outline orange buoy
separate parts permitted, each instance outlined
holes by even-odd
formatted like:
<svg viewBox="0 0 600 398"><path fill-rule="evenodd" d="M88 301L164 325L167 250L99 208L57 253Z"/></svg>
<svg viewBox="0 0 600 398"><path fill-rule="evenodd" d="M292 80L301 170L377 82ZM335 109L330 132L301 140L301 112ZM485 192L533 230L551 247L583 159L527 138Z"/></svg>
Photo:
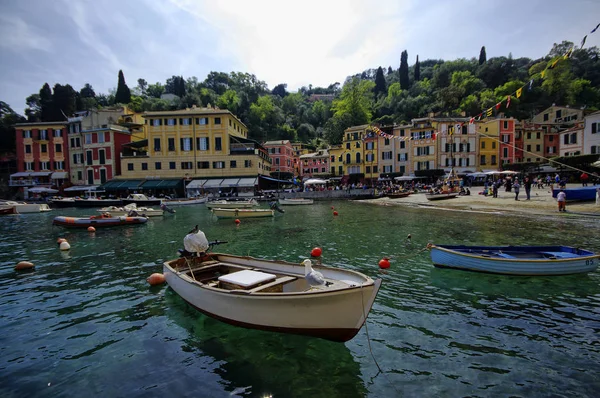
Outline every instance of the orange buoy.
<svg viewBox="0 0 600 398"><path fill-rule="evenodd" d="M69 243L65 240L65 241L60 243L60 250L61 250L65 251L70 249L71 247Z"/></svg>
<svg viewBox="0 0 600 398"><path fill-rule="evenodd" d="M390 268L390 264L391 266L389 259L386 257L385 257L379 261L379 267L382 269L386 269Z"/></svg>
<svg viewBox="0 0 600 398"><path fill-rule="evenodd" d="M312 249L311 254L312 257L320 257L322 254L322 249L318 247L316 247Z"/></svg>
<svg viewBox="0 0 600 398"><path fill-rule="evenodd" d="M163 274L159 273L153 273L147 278L147 282L151 285L153 286L161 284L165 282L165 277Z"/></svg>
<svg viewBox="0 0 600 398"><path fill-rule="evenodd" d="M88 232L94 232L96 231L95 227L91 226L90 225L87 229Z"/></svg>
<svg viewBox="0 0 600 398"><path fill-rule="evenodd" d="M338 212L336 211L334 211L333 214L334 216L338 216Z"/></svg>
<svg viewBox="0 0 600 398"><path fill-rule="evenodd" d="M21 261L16 265L14 269L17 270L23 270L30 269L34 268L34 264L30 262L26 261Z"/></svg>
<svg viewBox="0 0 600 398"><path fill-rule="evenodd" d="M66 239L64 238L58 238L57 240L57 244L59 245L63 242L66 242Z"/></svg>
<svg viewBox="0 0 600 398"><path fill-rule="evenodd" d="M239 219L235 219L235 223L238 224L242 223L241 222Z"/></svg>

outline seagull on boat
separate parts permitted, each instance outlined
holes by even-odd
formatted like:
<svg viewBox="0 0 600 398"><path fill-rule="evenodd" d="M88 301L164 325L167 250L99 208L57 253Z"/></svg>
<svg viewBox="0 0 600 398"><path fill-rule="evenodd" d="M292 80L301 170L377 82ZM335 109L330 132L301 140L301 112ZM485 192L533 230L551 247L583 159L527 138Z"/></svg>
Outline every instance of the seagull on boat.
<svg viewBox="0 0 600 398"><path fill-rule="evenodd" d="M324 276L319 272L312 269L312 261L309 259L305 259L302 264L305 266L305 278L311 286L325 286L326 282Z"/></svg>

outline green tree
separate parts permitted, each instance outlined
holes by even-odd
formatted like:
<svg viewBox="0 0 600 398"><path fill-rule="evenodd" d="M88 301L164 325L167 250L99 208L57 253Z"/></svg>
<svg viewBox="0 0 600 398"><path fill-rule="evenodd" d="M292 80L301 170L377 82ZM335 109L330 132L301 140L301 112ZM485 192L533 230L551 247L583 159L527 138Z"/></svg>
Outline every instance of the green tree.
<svg viewBox="0 0 600 398"><path fill-rule="evenodd" d="M333 100L332 109L335 116L339 117L346 114L350 116L351 125L359 125L369 123L372 115L372 91L375 83L369 80L361 80L356 77L347 81L343 88L339 99Z"/></svg>
<svg viewBox="0 0 600 398"><path fill-rule="evenodd" d="M139 91L140 95L145 96L147 95L147 92L148 84L146 80L142 78L139 78L137 81L138 84L137 87Z"/></svg>
<svg viewBox="0 0 600 398"><path fill-rule="evenodd" d="M409 70L408 63L407 58L408 60L408 54L406 50L404 50L401 54L401 61L399 71L399 77L400 85L402 89L409 89Z"/></svg>
<svg viewBox="0 0 600 398"><path fill-rule="evenodd" d="M479 60L479 65L485 64L487 59L486 55L486 51L485 46L482 46L480 51Z"/></svg>
<svg viewBox="0 0 600 398"><path fill-rule="evenodd" d="M157 82L158 83L148 85L146 92L148 96L156 98L160 98L163 93L165 92L165 88L164 87L161 83Z"/></svg>
<svg viewBox="0 0 600 398"><path fill-rule="evenodd" d="M41 121L41 105L40 94L33 94L26 98L27 108L25 109L25 113L28 122L37 122Z"/></svg>
<svg viewBox="0 0 600 398"><path fill-rule="evenodd" d="M419 57L417 54L414 70L414 79L415 81L419 81L420 79L420 66Z"/></svg>
<svg viewBox="0 0 600 398"><path fill-rule="evenodd" d="M23 123L27 121L24 117L16 113L7 103L0 101L0 153L15 153L16 149L16 132L14 126L17 123Z"/></svg>
<svg viewBox="0 0 600 398"><path fill-rule="evenodd" d="M218 97L216 105L221 109L226 109L233 113L233 114L237 114L238 109L240 105L240 98L235 90L228 89L230 90L225 91L222 95Z"/></svg>
<svg viewBox="0 0 600 398"><path fill-rule="evenodd" d="M39 93L40 107L40 120L45 122L50 121L56 121L53 118L55 112L54 107L52 95L52 91L48 83L45 83L41 89Z"/></svg>
<svg viewBox="0 0 600 398"><path fill-rule="evenodd" d="M65 85L55 84L53 91L52 101L53 105L53 115L52 117L54 121L58 121L65 120L69 117L73 116L77 108L76 109L77 92L68 84Z"/></svg>
<svg viewBox="0 0 600 398"><path fill-rule="evenodd" d="M115 102L121 104L126 104L130 103L131 99L131 93L125 81L124 75L122 71L123 70L119 70L118 77L118 83L117 90L115 96Z"/></svg>
<svg viewBox="0 0 600 398"><path fill-rule="evenodd" d="M380 66L377 70L375 77L375 81L374 92L376 98L381 94L385 95L387 90L386 83L382 67Z"/></svg>
<svg viewBox="0 0 600 398"><path fill-rule="evenodd" d="M287 88L287 84L277 84L279 85L275 86L271 92L274 95L276 95L282 98L284 98L287 94L288 96Z"/></svg>

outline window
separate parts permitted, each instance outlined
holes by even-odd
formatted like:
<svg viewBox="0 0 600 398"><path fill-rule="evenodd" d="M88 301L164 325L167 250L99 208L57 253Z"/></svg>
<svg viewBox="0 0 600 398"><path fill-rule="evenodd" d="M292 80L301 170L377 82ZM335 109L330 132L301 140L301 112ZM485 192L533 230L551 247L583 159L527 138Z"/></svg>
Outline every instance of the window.
<svg viewBox="0 0 600 398"><path fill-rule="evenodd" d="M492 149L496 149L496 142L492 142Z"/></svg>
<svg viewBox="0 0 600 398"><path fill-rule="evenodd" d="M210 167L210 163L207 161L201 161L197 162L197 168L200 169L209 169Z"/></svg>
<svg viewBox="0 0 600 398"><path fill-rule="evenodd" d="M600 129L600 122L596 123L592 123L591 126L591 133L594 134L598 133L598 132Z"/></svg>
<svg viewBox="0 0 600 398"><path fill-rule="evenodd" d="M221 118L219 117L215 117L214 122L215 125L220 125L221 123Z"/></svg>
<svg viewBox="0 0 600 398"><path fill-rule="evenodd" d="M237 168L237 162L235 160L231 160L233 161L230 161L230 168L232 169Z"/></svg>
<svg viewBox="0 0 600 398"><path fill-rule="evenodd" d="M43 153L47 153L48 149L47 151L47 144L41 144L40 147L40 152Z"/></svg>
<svg viewBox="0 0 600 398"><path fill-rule="evenodd" d="M129 163L127 164L128 170L129 171L134 171L134 165L133 163Z"/></svg>
<svg viewBox="0 0 600 398"><path fill-rule="evenodd" d="M49 162L45 161L41 162L40 163L40 169L44 171L50 170L49 169Z"/></svg>
<svg viewBox="0 0 600 398"><path fill-rule="evenodd" d="M60 129L55 129L54 132L54 137L61 137L62 135L62 130Z"/></svg>
<svg viewBox="0 0 600 398"><path fill-rule="evenodd" d="M224 169L225 167L225 162L223 161L214 161L212 165L213 169Z"/></svg>
<svg viewBox="0 0 600 398"><path fill-rule="evenodd" d="M481 141L481 149L485 149L485 141Z"/></svg>
<svg viewBox="0 0 600 398"><path fill-rule="evenodd" d="M360 142L356 142L356 146L355 144L356 148L360 148L361 146Z"/></svg>
<svg viewBox="0 0 600 398"><path fill-rule="evenodd" d="M250 160L245 160L244 163L244 167L247 168L251 167L252 165L252 161Z"/></svg>
<svg viewBox="0 0 600 398"><path fill-rule="evenodd" d="M543 116L543 120L546 121L550 120L549 119L549 114L544 114Z"/></svg>
<svg viewBox="0 0 600 398"><path fill-rule="evenodd" d="M389 138L385 138L384 141L384 145L389 145L390 143L390 142Z"/></svg>
<svg viewBox="0 0 600 398"><path fill-rule="evenodd" d="M197 149L202 151L206 151L209 150L209 139L206 137L198 137L197 140Z"/></svg>
<svg viewBox="0 0 600 398"><path fill-rule="evenodd" d="M91 150L87 150L89 151L86 151L87 165L92 165L93 163L92 151Z"/></svg>
<svg viewBox="0 0 600 398"><path fill-rule="evenodd" d="M221 151L222 149L222 139L219 137L215 137L215 150L217 151Z"/></svg>
<svg viewBox="0 0 600 398"><path fill-rule="evenodd" d="M406 145L406 142L405 141L401 141L400 144L400 149L405 149Z"/></svg>
<svg viewBox="0 0 600 398"><path fill-rule="evenodd" d="M175 151L175 138L171 138L173 137L169 138L168 139L168 151L172 151L171 152Z"/></svg>
<svg viewBox="0 0 600 398"><path fill-rule="evenodd" d="M508 129L508 121L506 120L504 121L503 122L503 127L505 130Z"/></svg>
<svg viewBox="0 0 600 398"><path fill-rule="evenodd" d="M62 144L55 144L55 152L58 153L62 153Z"/></svg>
<svg viewBox="0 0 600 398"><path fill-rule="evenodd" d="M346 143L346 149L348 149L349 151L350 147L350 143Z"/></svg>
<svg viewBox="0 0 600 398"><path fill-rule="evenodd" d="M152 119L152 124L154 127L161 126L162 124L162 119Z"/></svg>
<svg viewBox="0 0 600 398"><path fill-rule="evenodd" d="M572 133L570 136L570 144L577 144L577 135L576 133Z"/></svg>
<svg viewBox="0 0 600 398"><path fill-rule="evenodd" d="M31 130L24 130L23 133L23 138L32 138Z"/></svg>
<svg viewBox="0 0 600 398"><path fill-rule="evenodd" d="M526 148L527 151L530 152L531 152L531 145L527 145Z"/></svg>
<svg viewBox="0 0 600 398"><path fill-rule="evenodd" d="M532 135L529 131L527 134L527 138L529 141L532 137Z"/></svg>
<svg viewBox="0 0 600 398"><path fill-rule="evenodd" d="M507 134L503 134L502 137L502 142L505 143L509 143L510 141L509 135Z"/></svg>
<svg viewBox="0 0 600 398"><path fill-rule="evenodd" d="M541 145L537 144L539 145L536 145L536 150L537 152L541 151Z"/></svg>
<svg viewBox="0 0 600 398"><path fill-rule="evenodd" d="M181 150L187 152L192 150L192 139L191 137L187 137L185 138L181 138L180 140Z"/></svg>
<svg viewBox="0 0 600 398"><path fill-rule="evenodd" d="M154 151L156 152L160 152L161 150L161 139L159 138L154 138Z"/></svg>
<svg viewBox="0 0 600 398"><path fill-rule="evenodd" d="M568 134L564 134L563 137L563 144L567 145L568 143L569 145L569 136Z"/></svg>
<svg viewBox="0 0 600 398"><path fill-rule="evenodd" d="M162 165L161 162L155 162L155 170L160 170L162 169Z"/></svg>
<svg viewBox="0 0 600 398"><path fill-rule="evenodd" d="M26 154L30 154L32 153L32 149L31 145L27 144L26 146L25 144L25 152Z"/></svg>
<svg viewBox="0 0 600 398"><path fill-rule="evenodd" d="M551 142L553 141L554 136L550 135L549 137L548 135L548 141Z"/></svg>
<svg viewBox="0 0 600 398"><path fill-rule="evenodd" d="M542 133L538 132L536 134L536 139L540 139L541 138L541 134Z"/></svg>
<svg viewBox="0 0 600 398"><path fill-rule="evenodd" d="M562 110L557 110L556 112L556 116L557 118L561 118L562 114Z"/></svg>
<svg viewBox="0 0 600 398"><path fill-rule="evenodd" d="M176 123L176 119L174 118L168 118L167 121L167 126L174 126L178 123Z"/></svg>
<svg viewBox="0 0 600 398"><path fill-rule="evenodd" d="M54 164L54 170L64 170L64 162L62 161L55 161Z"/></svg>
<svg viewBox="0 0 600 398"><path fill-rule="evenodd" d="M39 131L39 139L42 140L47 140L48 138L47 130L44 129Z"/></svg>
<svg viewBox="0 0 600 398"><path fill-rule="evenodd" d="M506 158L508 157L508 148L503 148L503 157Z"/></svg>
<svg viewBox="0 0 600 398"><path fill-rule="evenodd" d="M491 155L491 165L495 165L497 164L496 155Z"/></svg>
<svg viewBox="0 0 600 398"><path fill-rule="evenodd" d="M208 118L196 118L196 124L199 125L207 125L208 123Z"/></svg>
<svg viewBox="0 0 600 398"><path fill-rule="evenodd" d="M486 165L486 157L485 155L481 155L480 158L480 164L482 165Z"/></svg>
<svg viewBox="0 0 600 398"><path fill-rule="evenodd" d="M25 162L25 170L28 171L32 171L34 170L33 163L31 162Z"/></svg>
<svg viewBox="0 0 600 398"><path fill-rule="evenodd" d="M181 162L181 169L184 170L191 170L193 167L193 162L189 161L187 162Z"/></svg>
<svg viewBox="0 0 600 398"><path fill-rule="evenodd" d="M191 118L184 118L180 119L180 124L186 126L191 124Z"/></svg>
<svg viewBox="0 0 600 398"><path fill-rule="evenodd" d="M393 159L391 150L387 152L383 152L382 155L382 160L391 160Z"/></svg>
<svg viewBox="0 0 600 398"><path fill-rule="evenodd" d="M172 161L170 162L169 163L169 169L174 170L176 169L176 162Z"/></svg>
<svg viewBox="0 0 600 398"><path fill-rule="evenodd" d="M92 134L85 134L85 144L92 144Z"/></svg>
<svg viewBox="0 0 600 398"><path fill-rule="evenodd" d="M144 162L142 163L141 164L141 168L143 171L147 171L148 169L148 163Z"/></svg>

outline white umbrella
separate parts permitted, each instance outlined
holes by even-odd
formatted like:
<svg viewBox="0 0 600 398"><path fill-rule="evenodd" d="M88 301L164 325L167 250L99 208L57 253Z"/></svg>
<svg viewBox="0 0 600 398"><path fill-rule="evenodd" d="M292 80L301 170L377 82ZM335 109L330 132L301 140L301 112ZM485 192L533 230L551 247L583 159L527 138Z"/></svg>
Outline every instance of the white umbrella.
<svg viewBox="0 0 600 398"><path fill-rule="evenodd" d="M600 160L597 161L593 163L592 164L593 167L597 167L600 168Z"/></svg>
<svg viewBox="0 0 600 398"><path fill-rule="evenodd" d="M35 188L30 188L28 191L31 193L58 193L59 191L55 189L48 188L42 187L33 187Z"/></svg>
<svg viewBox="0 0 600 398"><path fill-rule="evenodd" d="M326 184L327 182L326 180L318 179L309 179L304 182L305 185L322 184Z"/></svg>

